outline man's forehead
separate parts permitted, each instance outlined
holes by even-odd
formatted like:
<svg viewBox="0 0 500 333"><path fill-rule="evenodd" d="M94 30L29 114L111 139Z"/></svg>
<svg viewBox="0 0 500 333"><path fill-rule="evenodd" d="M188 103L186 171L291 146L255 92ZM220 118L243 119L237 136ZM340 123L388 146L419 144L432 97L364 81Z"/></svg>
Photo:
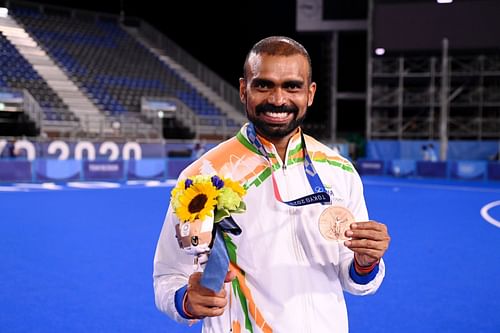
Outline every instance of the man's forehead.
<svg viewBox="0 0 500 333"><path fill-rule="evenodd" d="M280 55L258 54L254 54L248 58L248 68L247 68L252 76L270 75L289 76L293 77L300 76L307 76L308 72L308 66L307 59L300 54L296 54L288 56Z"/></svg>

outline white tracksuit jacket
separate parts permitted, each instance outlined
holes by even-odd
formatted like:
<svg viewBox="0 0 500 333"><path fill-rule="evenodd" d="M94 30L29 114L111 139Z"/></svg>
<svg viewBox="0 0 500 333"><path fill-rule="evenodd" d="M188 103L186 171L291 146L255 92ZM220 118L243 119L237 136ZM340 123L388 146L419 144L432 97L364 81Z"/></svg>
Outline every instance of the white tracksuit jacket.
<svg viewBox="0 0 500 333"><path fill-rule="evenodd" d="M229 299L229 303L223 315L204 319L202 332L229 332L232 325L232 332L327 333L348 332L348 320L343 291L360 296L374 293L382 282L385 272L384 261L380 261L378 274L368 284L357 284L350 278L349 269L353 259L353 252L338 242L324 239L319 232L318 219L326 205L316 204L298 207L292 207L278 201L274 195L269 163L262 155L258 154L247 138L245 125L236 136L218 145L184 170L178 179L197 174L216 174L236 180L247 187L247 195L243 198L248 209L245 213L232 215L243 231L239 236L229 235L236 260L231 263L231 268L239 273L237 279L225 285ZM178 322L191 322L179 315L174 302L175 291L187 284L189 275L193 272L193 257L185 253L179 247L175 237L173 212L170 206L158 241L154 262L154 287L156 304L159 309ZM332 198L332 204L345 207L351 211L357 221L367 221L368 217L360 177L348 161L311 137L304 135L308 152L321 179ZM273 145L260 137L275 167L274 173L282 199L286 202L313 193L304 171L300 135L296 134L289 142L285 165L281 161Z"/></svg>

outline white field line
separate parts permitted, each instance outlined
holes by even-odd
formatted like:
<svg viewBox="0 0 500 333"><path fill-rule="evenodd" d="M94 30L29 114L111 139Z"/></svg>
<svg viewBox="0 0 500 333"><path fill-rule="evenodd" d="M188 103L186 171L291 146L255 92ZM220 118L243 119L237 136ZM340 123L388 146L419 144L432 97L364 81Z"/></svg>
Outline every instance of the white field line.
<svg viewBox="0 0 500 333"><path fill-rule="evenodd" d="M500 199L499 201L495 201L487 204L481 208L480 213L483 218L489 223L495 226L500 228L500 221L499 221L495 219L489 214L489 210L494 207L499 206L500 206Z"/></svg>

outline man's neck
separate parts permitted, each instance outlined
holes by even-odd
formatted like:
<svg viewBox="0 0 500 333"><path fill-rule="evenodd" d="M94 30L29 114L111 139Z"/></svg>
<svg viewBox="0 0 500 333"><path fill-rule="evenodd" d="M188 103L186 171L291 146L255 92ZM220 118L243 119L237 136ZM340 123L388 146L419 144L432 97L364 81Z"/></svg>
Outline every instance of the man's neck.
<svg viewBox="0 0 500 333"><path fill-rule="evenodd" d="M286 157L286 153L290 139L297 133L299 129L296 129L296 130L284 137L278 138L265 138L274 145L278 154L280 158L283 163L286 163L285 159Z"/></svg>
<svg viewBox="0 0 500 333"><path fill-rule="evenodd" d="M275 147L280 158L283 163L285 163L286 151L288 146L289 138L285 139L276 139L270 140L273 144Z"/></svg>

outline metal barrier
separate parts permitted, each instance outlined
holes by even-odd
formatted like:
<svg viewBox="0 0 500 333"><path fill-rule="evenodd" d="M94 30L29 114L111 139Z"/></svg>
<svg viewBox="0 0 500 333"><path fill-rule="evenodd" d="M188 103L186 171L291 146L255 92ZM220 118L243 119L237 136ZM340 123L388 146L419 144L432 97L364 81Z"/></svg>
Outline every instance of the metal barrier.
<svg viewBox="0 0 500 333"><path fill-rule="evenodd" d="M469 180L500 181L500 161L483 161L471 160L449 161L438 161L434 162L405 159L397 159L393 160L358 160L356 164L356 168L361 175L372 175L389 176L409 178L413 177L428 178L443 178Z"/></svg>
<svg viewBox="0 0 500 333"><path fill-rule="evenodd" d="M8 159L0 160L0 182L6 183L27 182L39 183L46 182L62 183L70 181L115 181L122 182L130 180L159 180L176 179L182 170L192 162L192 158L172 157L167 158L152 158L137 160L84 160L70 159L66 160L46 159L36 159L31 161L26 159Z"/></svg>

